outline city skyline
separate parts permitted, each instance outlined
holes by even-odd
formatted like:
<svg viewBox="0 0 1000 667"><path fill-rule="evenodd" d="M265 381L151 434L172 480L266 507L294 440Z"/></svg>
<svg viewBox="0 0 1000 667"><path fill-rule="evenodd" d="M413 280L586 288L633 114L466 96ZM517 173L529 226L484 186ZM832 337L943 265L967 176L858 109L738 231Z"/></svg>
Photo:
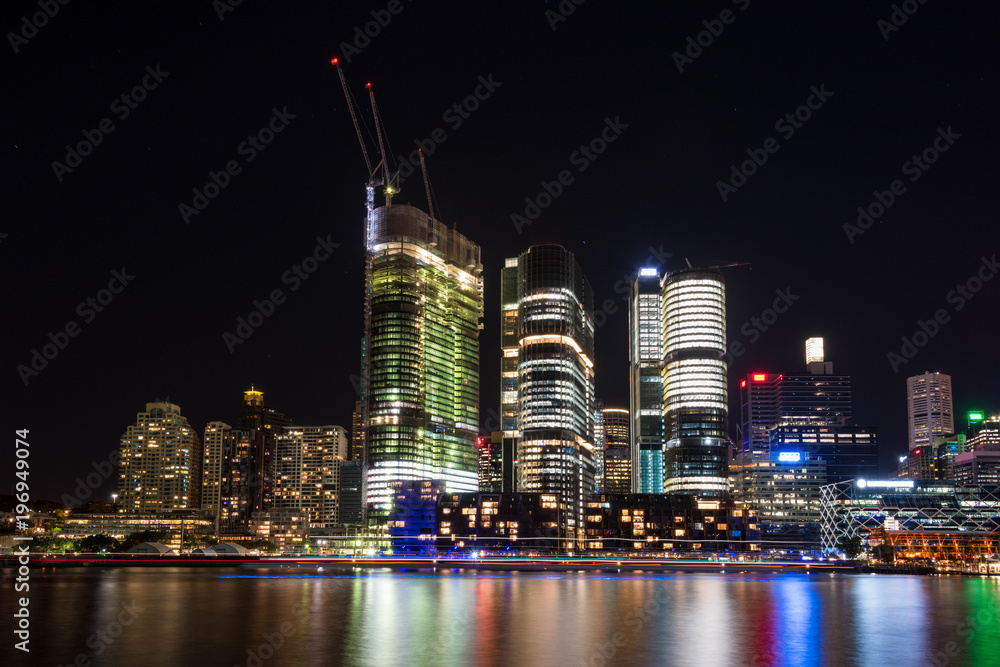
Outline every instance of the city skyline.
<svg viewBox="0 0 1000 667"><path fill-rule="evenodd" d="M625 8L580 7L553 28L541 7L505 8L462 25L444 9L408 6L358 53L344 53L373 8L304 10L299 27L275 30L283 10L242 6L221 20L209 9L191 16L173 8L87 12L53 21L15 52L26 103L16 106L14 213L2 239L5 302L18 329L8 332L11 361L3 388L18 416L59 454L40 464L38 493L56 499L110 453L140 404L160 397L181 406L198 434L210 420L235 421L233 396L255 383L301 423L350 425L361 340L364 168L331 57L341 57L353 94L362 100L369 79L377 92L392 156L404 156L401 202L426 202L419 165L409 158L421 144L441 219L483 247L485 310L481 343L481 428L499 405L499 276L505 259L541 242L561 243L574 253L595 289L596 394L609 405L628 405L628 284L640 267L676 271L686 265L745 260L753 265L727 270L730 415L739 414L734 381L753 371L777 372L802 367L801 340L821 335L840 372L855 378L855 421L878 426L884 474L906 447L905 377L931 370L953 376L956 414L976 408L995 413L1000 402L976 350L991 351L992 245L977 229L990 215L991 89L979 76L977 50L925 50L926 39L954 39L948 8L929 6L886 40L878 29L884 8L778 8L752 3L679 72L674 59L719 13L707 7L657 8L647 23ZM69 160L65 151L92 136L106 115L114 126L87 155ZM435 44L421 60L407 57L415 30ZM68 406L81 439L51 417L56 406ZM749 53L748 44L765 40L781 45L772 53ZM774 82L747 83L747 72L775 72ZM87 52L91 38L115 44L113 51ZM579 57L596 41L603 46L597 63ZM49 345L57 352L32 367L33 352ZM919 180L899 168L913 156ZM168 37L190 35L190 52ZM900 172L905 194L889 187ZM770 136L780 150L759 152ZM475 54L456 65L452 52ZM885 207L880 224L864 222ZM941 155L921 161L928 145Z"/></svg>

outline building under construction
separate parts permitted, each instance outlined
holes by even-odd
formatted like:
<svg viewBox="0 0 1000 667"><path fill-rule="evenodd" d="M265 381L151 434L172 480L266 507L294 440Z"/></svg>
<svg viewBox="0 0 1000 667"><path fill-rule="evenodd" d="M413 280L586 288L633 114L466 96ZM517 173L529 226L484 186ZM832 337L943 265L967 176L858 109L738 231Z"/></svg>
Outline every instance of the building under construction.
<svg viewBox="0 0 1000 667"><path fill-rule="evenodd" d="M365 229L366 261L364 335L362 354L362 424L364 431L363 487L368 526L384 526L392 506L394 490L406 481L429 480L440 482L447 493L478 492L476 440L479 426L479 332L483 315L483 283L480 247L435 218L429 182L423 169L428 211L392 202L399 176L388 164L380 116L369 84L368 88L375 125L379 161L373 169L354 109L353 100L338 64L338 70L368 169ZM376 206L376 195L384 199L384 205Z"/></svg>

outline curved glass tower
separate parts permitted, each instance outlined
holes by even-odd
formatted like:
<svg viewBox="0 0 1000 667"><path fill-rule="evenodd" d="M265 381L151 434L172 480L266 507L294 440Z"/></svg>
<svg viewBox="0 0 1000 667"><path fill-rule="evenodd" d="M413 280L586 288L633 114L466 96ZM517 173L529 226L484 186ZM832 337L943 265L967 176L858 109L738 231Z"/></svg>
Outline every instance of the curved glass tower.
<svg viewBox="0 0 1000 667"><path fill-rule="evenodd" d="M502 295L503 303L517 303L517 377L518 491L554 494L553 500L566 508L561 522L566 539L582 533L581 519L584 499L594 488L594 413L595 405L593 292L571 252L558 245L539 245L530 248L515 260L508 260L504 272L505 283L516 274L515 293ZM513 349L505 348L505 358L512 358Z"/></svg>
<svg viewBox="0 0 1000 667"><path fill-rule="evenodd" d="M441 482L446 492L478 492L476 441L479 421L479 333L483 309L483 280L479 246L417 208L407 205L387 205L373 210L369 221L366 278L365 334L363 353L364 496L369 525L383 524L391 507L394 489L407 480L435 480Z"/></svg>
<svg viewBox="0 0 1000 667"><path fill-rule="evenodd" d="M727 365L723 359L726 349L725 286L723 275L714 271L691 269L674 273L665 278L662 285L663 407L665 435L664 464L665 492L718 497L727 491Z"/></svg>

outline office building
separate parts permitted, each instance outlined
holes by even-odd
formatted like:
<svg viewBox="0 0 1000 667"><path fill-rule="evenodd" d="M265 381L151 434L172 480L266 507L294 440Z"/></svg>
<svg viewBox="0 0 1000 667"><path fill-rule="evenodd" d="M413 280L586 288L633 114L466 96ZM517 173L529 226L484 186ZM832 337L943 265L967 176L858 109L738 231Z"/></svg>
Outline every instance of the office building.
<svg viewBox="0 0 1000 667"><path fill-rule="evenodd" d="M358 526L362 524L363 507L362 492L362 465L360 461L353 460L340 463L339 510L339 517L341 525Z"/></svg>
<svg viewBox="0 0 1000 667"><path fill-rule="evenodd" d="M119 511L129 513L157 513L175 510L196 510L201 508L202 466L202 450L199 437L175 404L157 401L145 404L145 410L137 414L136 423L128 426L120 441L119 482L119 496L117 500Z"/></svg>
<svg viewBox="0 0 1000 667"><path fill-rule="evenodd" d="M268 511L254 512L251 518L251 532L259 539L267 540L276 546L279 552L295 552L300 551L304 548L311 524L310 513L304 509L285 508L281 509L276 508Z"/></svg>
<svg viewBox="0 0 1000 667"><path fill-rule="evenodd" d="M630 445L632 464L632 491L639 493L664 493L663 443L663 389L660 369L663 352L661 335L662 325L660 276L656 268L641 268L630 288L629 303Z"/></svg>
<svg viewBox="0 0 1000 667"><path fill-rule="evenodd" d="M627 409L606 408L602 411L603 449L604 471L603 492L611 494L626 494L631 493L632 485L632 465L630 431L630 413Z"/></svg>
<svg viewBox="0 0 1000 667"><path fill-rule="evenodd" d="M507 291L501 295L501 304L517 303L517 436L518 491L557 495L560 506L564 506L562 536L572 541L580 531L580 520L584 499L595 488L594 423L595 404L593 291L571 252L557 245L538 245L506 261L501 283ZM505 359L513 353L504 348Z"/></svg>
<svg viewBox="0 0 1000 667"><path fill-rule="evenodd" d="M363 406L361 401L356 401L354 410L352 414L352 423L349 456L350 460L362 461L364 450L364 438L365 432L363 420Z"/></svg>
<svg viewBox="0 0 1000 667"><path fill-rule="evenodd" d="M965 486L1000 486L1000 451L994 450L975 450L957 454L953 460L952 479L956 485Z"/></svg>
<svg viewBox="0 0 1000 667"><path fill-rule="evenodd" d="M727 464L727 391L726 336L725 285L722 275L716 271L689 269L669 274L662 283L662 364L664 432L664 489L666 493L679 493L703 496L720 496L728 491Z"/></svg>
<svg viewBox="0 0 1000 667"><path fill-rule="evenodd" d="M910 450L931 445L935 437L954 434L955 430L952 397L951 376L936 372L928 373L907 378L908 438Z"/></svg>
<svg viewBox="0 0 1000 667"><path fill-rule="evenodd" d="M362 402L365 433L364 481L365 505L370 526L385 525L396 488L405 481L428 480L440 481L448 492L476 492L478 487L476 440L479 428L479 397L480 391L479 332L483 309L483 280L479 246L418 208L390 203L370 210L367 222L365 315L362 369Z"/></svg>
<svg viewBox="0 0 1000 667"><path fill-rule="evenodd" d="M983 412L969 412L969 419L968 450L973 451L1000 451L1000 416L985 417Z"/></svg>
<svg viewBox="0 0 1000 667"><path fill-rule="evenodd" d="M342 427L333 425L321 426L298 426L288 425L276 439L276 449L275 494L273 508L277 510L302 510L308 515L308 528L332 529L341 523L339 513L340 503L339 499L341 463L346 459L348 451L347 435Z"/></svg>
<svg viewBox="0 0 1000 667"><path fill-rule="evenodd" d="M497 493L516 493L517 483L516 465L517 437L508 435L506 431L494 431L489 441L489 476L488 485L480 492Z"/></svg>
<svg viewBox="0 0 1000 667"><path fill-rule="evenodd" d="M824 338L811 338L806 341L806 363L808 374L777 374L760 371L751 372L740 382L741 404L741 434L740 451L750 451L760 458L766 454L770 440L770 431L778 426L805 425L824 426L848 424L853 414L850 376L833 374L833 364L824 358Z"/></svg>
<svg viewBox="0 0 1000 667"><path fill-rule="evenodd" d="M769 455L774 456L787 452L800 452L810 459L822 459L826 465L827 483L833 483L860 477L870 477L878 474L878 453L877 432L876 428L842 425L805 425L776 426L769 433Z"/></svg>
<svg viewBox="0 0 1000 667"><path fill-rule="evenodd" d="M602 400L597 399L595 404L594 417L594 450L595 480L595 492L599 493L602 492L605 481L604 425L604 405Z"/></svg>
<svg viewBox="0 0 1000 667"><path fill-rule="evenodd" d="M771 452L762 458L754 458L750 452L741 453L730 465L733 501L754 509L759 520L762 541L776 548L820 548L820 488L827 483L826 462L802 452Z"/></svg>

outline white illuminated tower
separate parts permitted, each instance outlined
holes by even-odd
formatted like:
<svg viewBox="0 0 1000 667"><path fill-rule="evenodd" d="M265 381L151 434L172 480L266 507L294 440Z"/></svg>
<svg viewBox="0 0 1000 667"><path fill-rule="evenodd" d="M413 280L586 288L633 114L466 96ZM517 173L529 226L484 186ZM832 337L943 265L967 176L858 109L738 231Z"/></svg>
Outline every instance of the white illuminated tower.
<svg viewBox="0 0 1000 667"><path fill-rule="evenodd" d="M565 510L560 520L562 535L570 539L582 534L582 515L585 498L594 491L595 464L594 445L594 415L595 409L593 292L571 252L558 245L538 245L530 248L514 260L508 260L503 271L505 291L501 298L505 314L510 304L517 303L517 317L514 326L517 337L517 396L516 411L518 491L542 493L542 504L558 502ZM505 356L513 348L504 347Z"/></svg>
<svg viewBox="0 0 1000 667"><path fill-rule="evenodd" d="M955 433L951 376L936 372L928 373L907 378L908 432L909 450L932 445L936 436L950 435Z"/></svg>
<svg viewBox="0 0 1000 667"><path fill-rule="evenodd" d="M727 365L723 358L726 351L725 283L721 274L711 270L687 269L668 275L662 283L663 409L665 432L664 466L665 492L719 497L728 490L727 450L726 441L728 408L727 393Z"/></svg>

